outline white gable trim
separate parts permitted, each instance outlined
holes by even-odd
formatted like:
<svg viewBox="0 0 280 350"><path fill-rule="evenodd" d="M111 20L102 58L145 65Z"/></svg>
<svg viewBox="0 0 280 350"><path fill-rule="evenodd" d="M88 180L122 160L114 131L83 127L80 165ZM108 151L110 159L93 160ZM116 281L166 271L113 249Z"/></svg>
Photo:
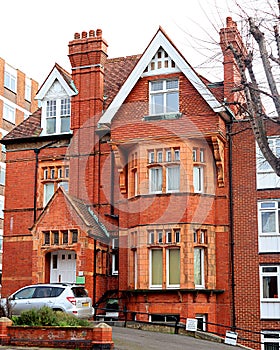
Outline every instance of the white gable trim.
<svg viewBox="0 0 280 350"><path fill-rule="evenodd" d="M167 38L161 30L159 30L155 37L147 48L128 78L125 82L116 96L108 108L99 120L99 124L110 124L114 116L123 103L126 98L143 73L143 72L154 56L160 47L162 47L176 64L176 65L183 73L212 109L216 112L221 112L226 110L210 91L197 75L186 61L179 53Z"/></svg>
<svg viewBox="0 0 280 350"><path fill-rule="evenodd" d="M49 90L52 86L56 79L59 82L69 97L77 94L76 93L76 92L71 89L59 71L55 66L53 70L41 88L38 93L35 97L35 99L39 100L43 100L44 98L47 94Z"/></svg>

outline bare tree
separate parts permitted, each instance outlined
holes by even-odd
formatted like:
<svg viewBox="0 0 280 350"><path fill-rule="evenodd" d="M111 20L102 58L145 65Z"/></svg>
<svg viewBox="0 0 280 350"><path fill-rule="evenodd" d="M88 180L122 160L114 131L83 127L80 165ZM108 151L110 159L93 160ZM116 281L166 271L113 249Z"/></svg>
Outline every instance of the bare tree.
<svg viewBox="0 0 280 350"><path fill-rule="evenodd" d="M227 42L227 47L223 50L229 50L233 55L240 74L240 78L239 85L233 87L234 93L238 91L243 97L243 101L228 101L239 106L249 119L257 142L265 158L271 166L278 176L280 176L280 160L279 155L274 154L270 148L267 133L267 123L274 123L280 125L280 97L278 89L280 83L279 79L280 57L280 38L279 31L280 9L280 0L274 0L273 5L270 0L266 2L266 6L267 10L262 9L261 16L251 16L247 15L241 5L238 5L247 30L246 36L242 35L242 45L237 45L229 39ZM260 6L260 1L255 0L256 6ZM259 72L263 73L260 78ZM225 42L228 39L224 37Z"/></svg>

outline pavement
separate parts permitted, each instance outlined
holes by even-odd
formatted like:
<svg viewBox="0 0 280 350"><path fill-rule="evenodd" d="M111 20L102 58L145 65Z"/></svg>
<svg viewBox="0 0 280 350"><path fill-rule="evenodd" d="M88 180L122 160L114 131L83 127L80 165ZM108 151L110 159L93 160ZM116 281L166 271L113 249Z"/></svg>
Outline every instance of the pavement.
<svg viewBox="0 0 280 350"><path fill-rule="evenodd" d="M233 346L220 343L198 339L194 338L194 337L177 334L172 334L156 332L147 331L136 329L116 327L113 327L113 339L115 346L115 350L166 350L182 350L180 349L189 350L223 350L233 350Z"/></svg>

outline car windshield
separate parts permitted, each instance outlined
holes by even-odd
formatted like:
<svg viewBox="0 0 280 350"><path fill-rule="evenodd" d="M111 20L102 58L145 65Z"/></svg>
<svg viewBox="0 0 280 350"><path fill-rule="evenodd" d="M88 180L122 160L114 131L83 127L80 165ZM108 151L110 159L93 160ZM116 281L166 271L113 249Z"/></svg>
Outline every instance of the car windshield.
<svg viewBox="0 0 280 350"><path fill-rule="evenodd" d="M81 287L73 287L71 288L75 297L87 297L88 295L87 290L86 292L85 288Z"/></svg>

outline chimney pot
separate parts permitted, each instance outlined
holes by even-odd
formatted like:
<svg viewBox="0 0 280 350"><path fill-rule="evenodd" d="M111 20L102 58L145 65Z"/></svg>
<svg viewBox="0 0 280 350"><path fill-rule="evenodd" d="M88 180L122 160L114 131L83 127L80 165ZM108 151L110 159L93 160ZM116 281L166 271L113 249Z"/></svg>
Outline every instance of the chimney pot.
<svg viewBox="0 0 280 350"><path fill-rule="evenodd" d="M101 29L97 29L96 33L97 37L102 37L102 30Z"/></svg>
<svg viewBox="0 0 280 350"><path fill-rule="evenodd" d="M95 31L94 30L90 30L89 33L89 37L94 37L95 35Z"/></svg>
<svg viewBox="0 0 280 350"><path fill-rule="evenodd" d="M74 35L74 39L80 39L80 33L75 33Z"/></svg>
<svg viewBox="0 0 280 350"><path fill-rule="evenodd" d="M88 32L84 31L82 33L82 38L87 38L87 33Z"/></svg>

